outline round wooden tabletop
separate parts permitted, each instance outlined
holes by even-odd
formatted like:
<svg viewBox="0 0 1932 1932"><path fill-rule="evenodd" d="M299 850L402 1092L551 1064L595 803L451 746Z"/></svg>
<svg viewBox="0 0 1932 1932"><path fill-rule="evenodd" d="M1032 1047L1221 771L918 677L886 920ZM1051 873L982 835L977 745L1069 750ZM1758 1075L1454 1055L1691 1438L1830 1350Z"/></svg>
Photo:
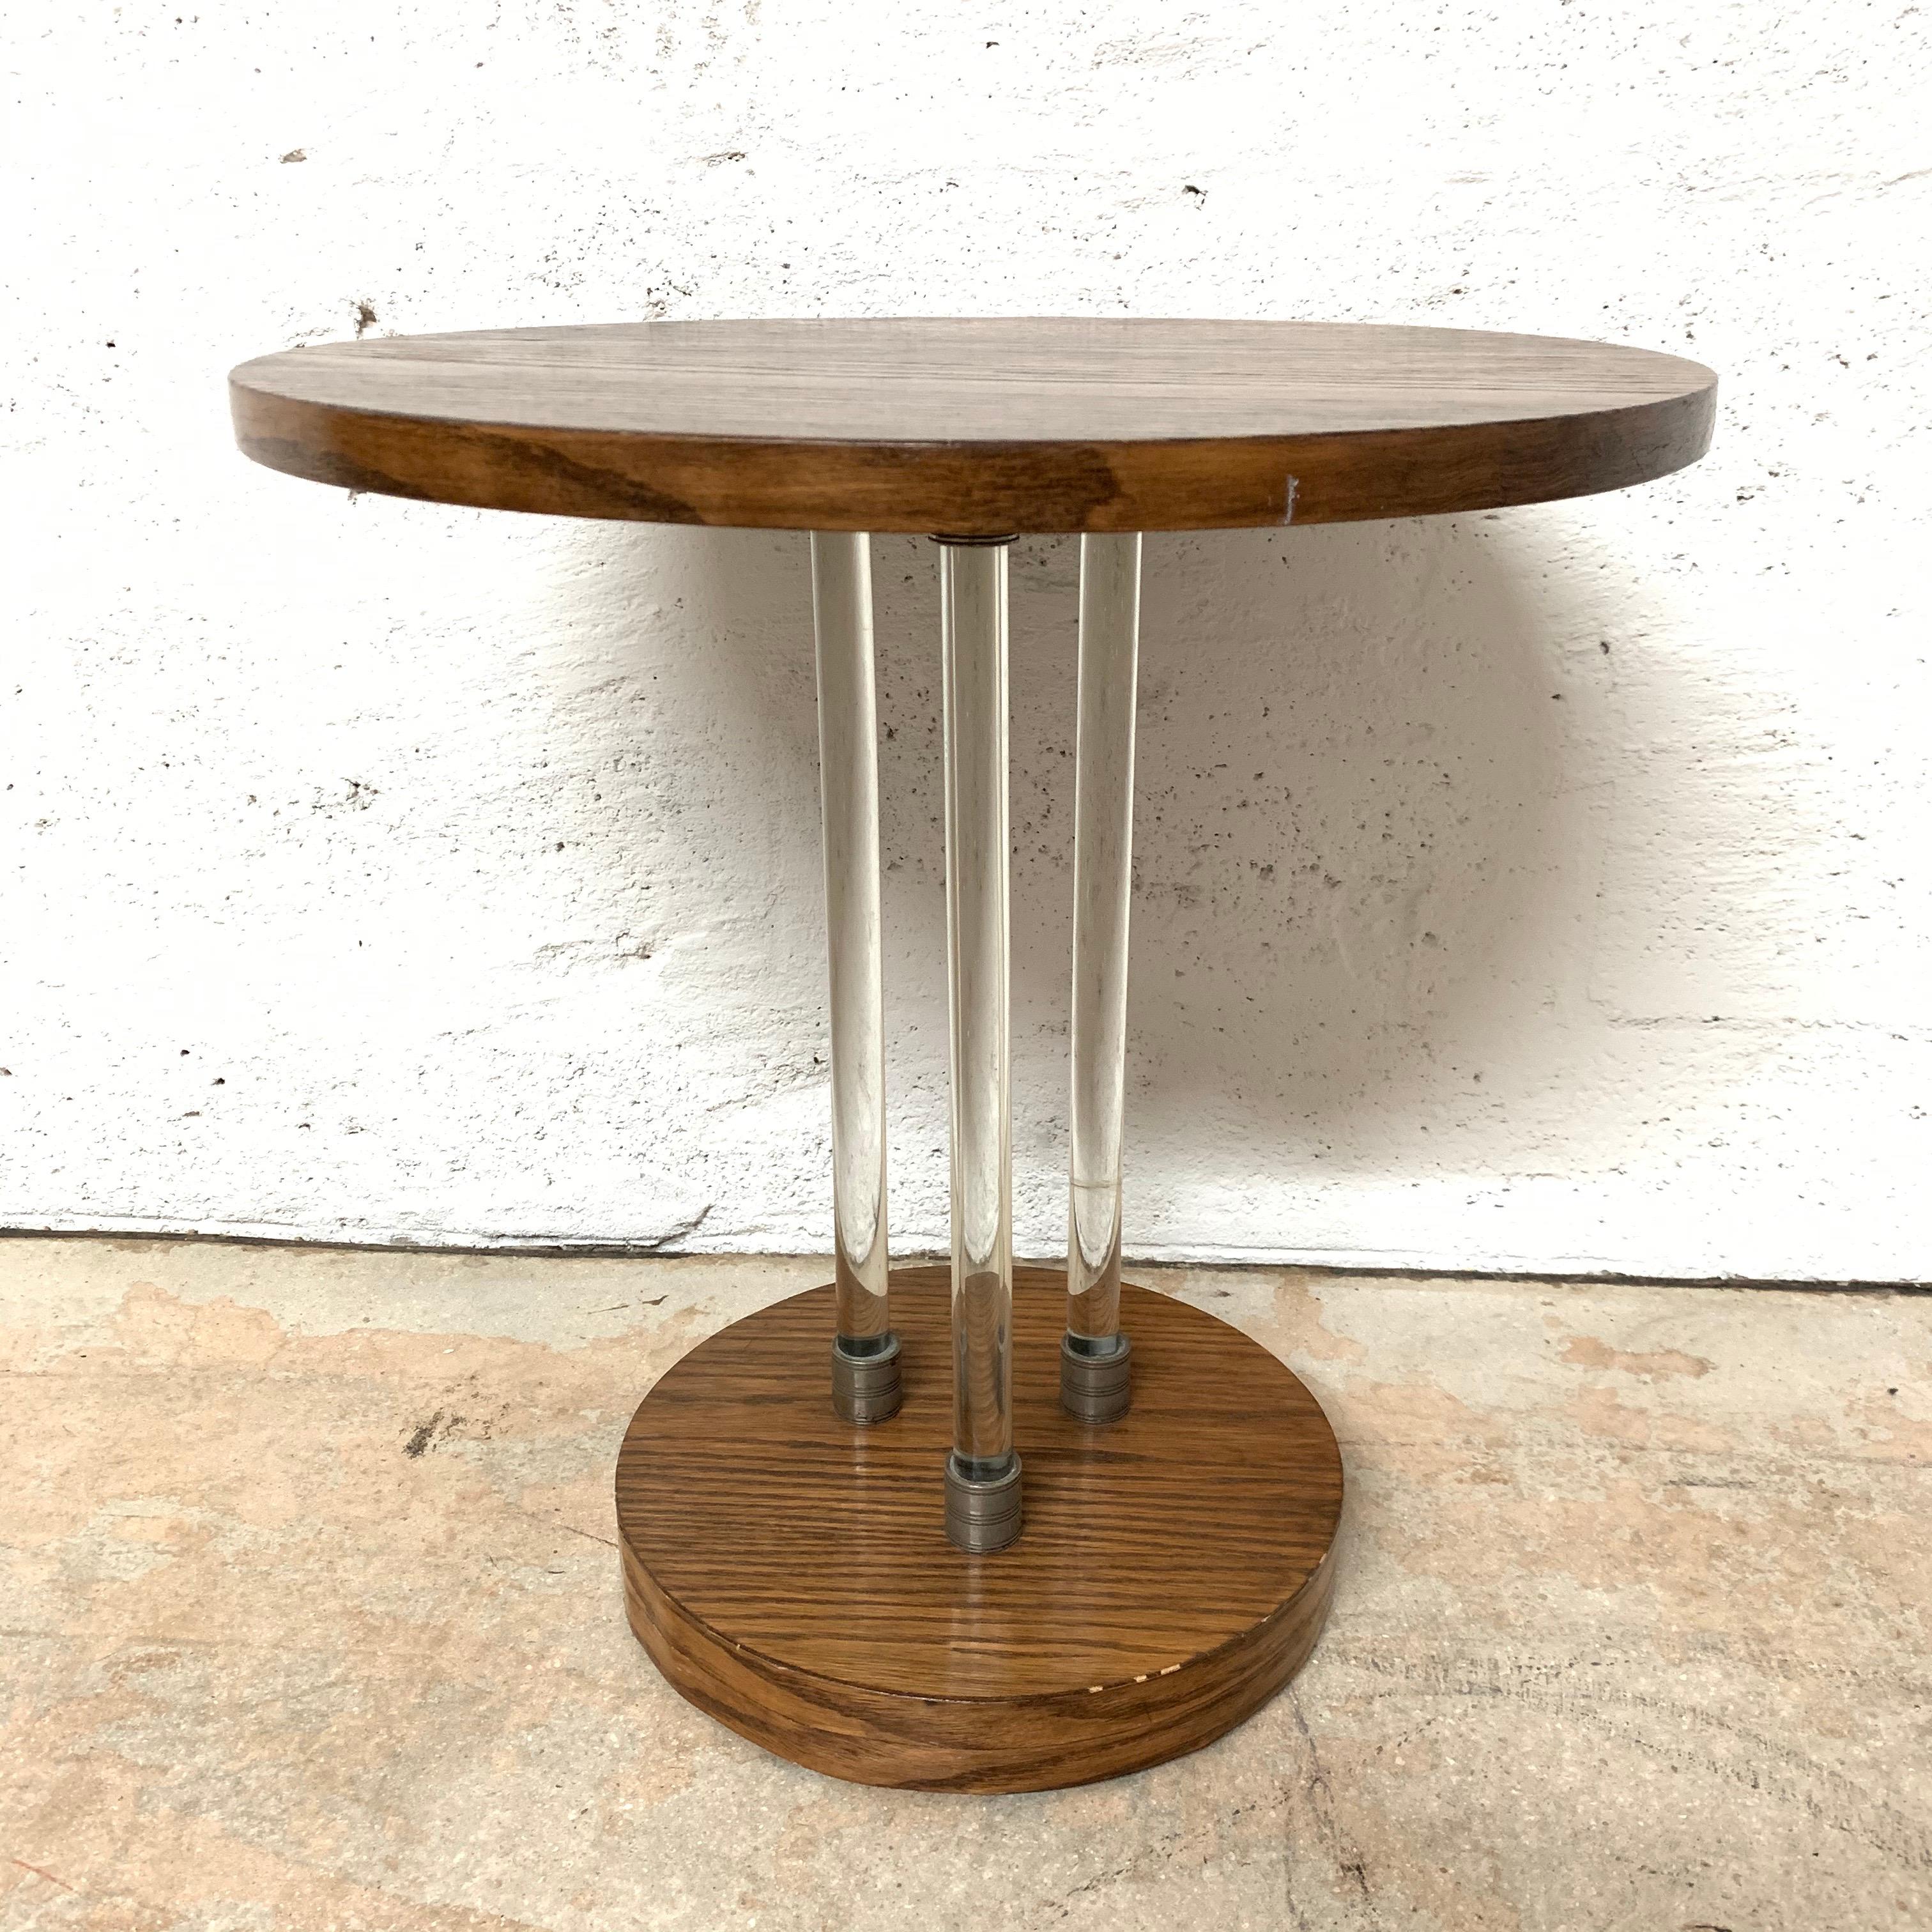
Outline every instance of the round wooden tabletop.
<svg viewBox="0 0 1932 1932"><path fill-rule="evenodd" d="M1716 378L1700 364L1635 348L1560 339L1434 328L1303 322L1012 320L658 322L376 339L294 350L242 364L230 376L237 440L268 466L348 488L482 507L681 524L974 535L1245 527L1410 516L1570 497L1651 480L1696 460L1709 442Z"/></svg>

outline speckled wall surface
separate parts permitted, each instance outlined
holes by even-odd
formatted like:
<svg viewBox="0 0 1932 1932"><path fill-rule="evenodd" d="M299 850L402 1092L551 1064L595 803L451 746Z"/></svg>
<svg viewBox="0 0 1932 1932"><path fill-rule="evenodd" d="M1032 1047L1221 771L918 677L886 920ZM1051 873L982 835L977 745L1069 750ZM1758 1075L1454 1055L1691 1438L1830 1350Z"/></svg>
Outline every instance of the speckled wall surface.
<svg viewBox="0 0 1932 1932"><path fill-rule="evenodd" d="M376 4L196 13L176 4L14 12L8 530L15 540L5 708L0 1223L440 1241L621 1241L714 1250L824 1247L830 1228L814 736L804 539L520 520L338 494L252 470L229 445L222 374L247 354L351 333L668 315L1054 312L1310 316L1512 328L1633 341L1706 359L1724 379L1718 441L1705 465L1627 496L1464 519L1149 542L1126 1238L1140 1254L1804 1278L1932 1277L1926 622L1928 151L1910 110L1932 67L1925 14L1855 5L1053 8ZM929 547L878 543L896 1239L938 1243L946 1208L935 586ZM1015 556L1016 1154L1022 1250L1060 1246L1075 547L1049 539Z"/></svg>

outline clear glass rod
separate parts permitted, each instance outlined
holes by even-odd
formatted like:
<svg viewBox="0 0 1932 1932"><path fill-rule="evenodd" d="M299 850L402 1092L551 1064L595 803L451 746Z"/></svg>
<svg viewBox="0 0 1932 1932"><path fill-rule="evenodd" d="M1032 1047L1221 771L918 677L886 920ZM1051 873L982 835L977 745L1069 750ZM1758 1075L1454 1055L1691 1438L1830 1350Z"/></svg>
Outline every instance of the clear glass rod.
<svg viewBox="0 0 1932 1932"><path fill-rule="evenodd" d="M1074 857L1075 895L1070 1037L1070 1170L1067 1334L1076 1353L1099 1355L1118 1349L1121 1234L1121 1169L1142 537L1132 535L1084 535L1081 542Z"/></svg>
<svg viewBox="0 0 1932 1932"><path fill-rule="evenodd" d="M941 541L940 554L950 1057L952 1334L955 1353L954 1466L961 1476L977 1481L1000 1478L1013 1467L1010 1340L1012 1320L1009 1010L1008 556L1005 542Z"/></svg>
<svg viewBox="0 0 1932 1932"><path fill-rule="evenodd" d="M868 537L862 533L813 533L811 540L821 768L821 802L829 966L836 1322L838 1348L861 1358L890 1347L886 1129L876 704Z"/></svg>

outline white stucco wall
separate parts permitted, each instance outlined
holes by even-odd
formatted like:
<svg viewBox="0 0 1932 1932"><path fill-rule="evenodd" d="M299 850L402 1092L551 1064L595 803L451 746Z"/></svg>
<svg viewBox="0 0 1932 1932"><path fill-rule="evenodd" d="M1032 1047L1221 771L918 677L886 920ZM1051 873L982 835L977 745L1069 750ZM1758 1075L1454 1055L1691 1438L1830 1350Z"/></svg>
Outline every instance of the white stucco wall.
<svg viewBox="0 0 1932 1932"><path fill-rule="evenodd" d="M1724 378L1718 442L1703 466L1624 496L1460 519L1149 541L1126 1226L1138 1254L1827 1279L1932 1278L1932 790L1928 768L1928 282L1932 14L1867 4L1492 4L998 6L363 0L326 8L42 3L9 10L9 302L0 1226L212 1230L348 1239L822 1249L830 1238L814 751L804 538L524 520L341 495L252 468L230 446L222 376L246 355L348 334L660 316L1033 313L1301 316L1510 328L1625 340L1697 356ZM940 1245L946 1202L934 561L929 545L878 542L896 1245ZM1060 1247L1075 546L1042 540L1015 556L1016 1182L1022 1250Z"/></svg>

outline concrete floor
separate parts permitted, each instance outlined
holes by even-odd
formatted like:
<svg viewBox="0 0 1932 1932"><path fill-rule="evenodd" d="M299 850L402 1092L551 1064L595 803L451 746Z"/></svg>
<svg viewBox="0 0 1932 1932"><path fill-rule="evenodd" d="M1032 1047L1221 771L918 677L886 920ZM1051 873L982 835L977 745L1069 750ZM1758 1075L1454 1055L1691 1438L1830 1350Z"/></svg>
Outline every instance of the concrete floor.
<svg viewBox="0 0 1932 1932"><path fill-rule="evenodd" d="M623 1423L657 1372L722 1323L823 1275L822 1263L456 1257L154 1241L0 1240L1 1589L0 1926L469 1932L498 1928L1391 1928L1760 1932L1931 1925L1932 1296L1340 1278L1278 1270L1133 1272L1234 1322L1278 1352L1317 1389L1341 1435L1352 1490L1334 1617L1311 1665L1286 1695L1208 1752L1138 1777L1068 1792L988 1801L872 1791L824 1780L760 1752L683 1704L655 1676L621 1618L608 1478Z"/></svg>

